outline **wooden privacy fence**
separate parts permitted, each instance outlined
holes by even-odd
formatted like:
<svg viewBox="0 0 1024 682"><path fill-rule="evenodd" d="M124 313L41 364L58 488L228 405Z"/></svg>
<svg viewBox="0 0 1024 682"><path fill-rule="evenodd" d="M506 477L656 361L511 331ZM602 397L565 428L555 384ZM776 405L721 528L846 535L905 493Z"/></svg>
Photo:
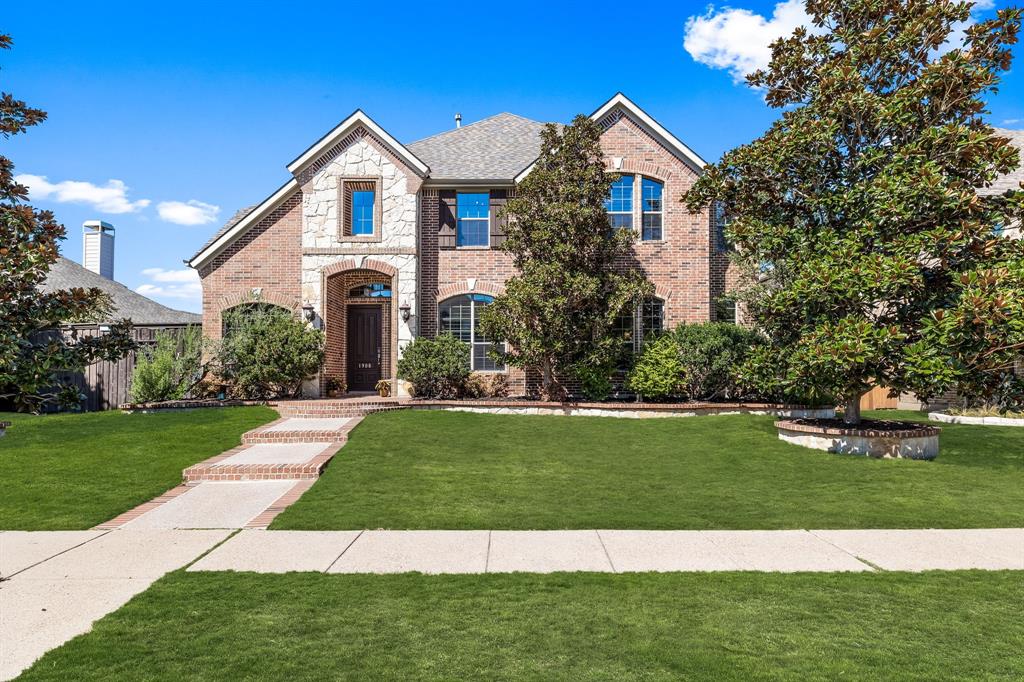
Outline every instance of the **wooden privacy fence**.
<svg viewBox="0 0 1024 682"><path fill-rule="evenodd" d="M81 409L85 411L94 411L115 409L122 404L131 402L129 394L131 378L136 362L136 351L116 361L101 361L88 366L81 372L64 372L59 375L62 381L70 381L85 397L81 404ZM162 331L180 331L186 327L183 325L153 327L133 327L133 339L142 346L155 345L157 334ZM75 331L79 338L100 336L104 334L99 326L76 327Z"/></svg>

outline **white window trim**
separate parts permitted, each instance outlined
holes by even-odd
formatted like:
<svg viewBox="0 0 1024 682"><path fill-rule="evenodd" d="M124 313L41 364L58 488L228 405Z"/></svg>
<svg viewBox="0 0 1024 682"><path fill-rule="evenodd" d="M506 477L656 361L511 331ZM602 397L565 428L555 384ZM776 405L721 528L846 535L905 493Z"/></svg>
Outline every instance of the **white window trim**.
<svg viewBox="0 0 1024 682"><path fill-rule="evenodd" d="M636 199L638 182L637 181L638 175L631 173L621 173L619 178L629 177L633 178L633 183L631 189L631 206L629 211L618 211L606 210L606 216L621 215L630 215L632 224L629 228L623 227L618 227L611 225L613 231L619 231L628 229L635 233L636 231L636 209L637 203ZM609 188L609 193L612 191Z"/></svg>
<svg viewBox="0 0 1024 682"><path fill-rule="evenodd" d="M640 199L638 203L640 215L639 234L640 241L645 242L658 242L665 241L665 222L664 199L665 189L666 183L661 179L650 176L640 176L639 191L639 195ZM662 189L662 209L658 211L646 211L644 207L643 184L644 180L648 180L658 183ZM661 216L661 236L656 239L645 239L643 235L644 227L644 215L657 215Z"/></svg>

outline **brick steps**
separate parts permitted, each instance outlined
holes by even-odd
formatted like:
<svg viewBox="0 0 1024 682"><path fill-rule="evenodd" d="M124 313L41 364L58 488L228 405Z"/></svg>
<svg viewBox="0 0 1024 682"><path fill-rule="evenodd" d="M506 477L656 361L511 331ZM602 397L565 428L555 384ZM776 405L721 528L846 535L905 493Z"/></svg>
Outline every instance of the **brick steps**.
<svg viewBox="0 0 1024 682"><path fill-rule="evenodd" d="M183 479L186 484L193 484L203 481L241 481L293 479L297 480L316 479L345 442L333 442L306 461L287 463L259 462L221 463L229 458L243 454L252 447L243 445L187 468L183 473Z"/></svg>
<svg viewBox="0 0 1024 682"><path fill-rule="evenodd" d="M344 418L361 417L378 412L384 412L405 409L406 405L396 400L380 399L382 400L341 400L289 401L276 403L275 407L280 414L285 417L304 418Z"/></svg>

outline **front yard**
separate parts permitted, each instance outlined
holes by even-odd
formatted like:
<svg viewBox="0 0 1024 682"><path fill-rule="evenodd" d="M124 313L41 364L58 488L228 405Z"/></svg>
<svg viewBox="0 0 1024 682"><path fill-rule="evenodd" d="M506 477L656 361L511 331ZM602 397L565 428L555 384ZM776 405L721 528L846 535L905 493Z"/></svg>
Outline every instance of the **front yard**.
<svg viewBox="0 0 1024 682"><path fill-rule="evenodd" d="M943 425L940 457L933 462L880 460L834 455L779 442L771 417L727 416L635 420L594 417L544 417L405 411L370 416L361 424L315 486L273 522L273 529L712 529L994 527L1024 527L1024 430L1005 427ZM884 412L870 415L879 418L924 419L919 413Z"/></svg>
<svg viewBox="0 0 1024 682"><path fill-rule="evenodd" d="M0 442L0 481L4 490L0 498L0 529L35 530L88 529L157 496L180 483L183 468L238 445L242 433L278 417L270 408L247 407L144 414L125 414L118 411L37 416L20 414L0 414L0 421L14 422Z"/></svg>
<svg viewBox="0 0 1024 682"><path fill-rule="evenodd" d="M1023 594L1021 573L952 572L923 574L592 574L441 576L345 576L304 573L281 575L179 572L166 577L118 611L96 623L93 631L43 656L21 680L146 680L493 679L583 680L672 679L762 680L773 679L1020 679L1024 674L1024 623L1018 615Z"/></svg>

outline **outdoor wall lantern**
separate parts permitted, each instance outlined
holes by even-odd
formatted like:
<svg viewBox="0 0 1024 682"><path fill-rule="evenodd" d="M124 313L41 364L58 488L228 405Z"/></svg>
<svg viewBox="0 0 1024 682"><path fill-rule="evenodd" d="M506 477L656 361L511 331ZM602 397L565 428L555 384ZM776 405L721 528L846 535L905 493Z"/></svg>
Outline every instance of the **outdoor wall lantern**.
<svg viewBox="0 0 1024 682"><path fill-rule="evenodd" d="M411 316L411 305L407 302L403 302L399 308L402 320L405 322L408 322Z"/></svg>
<svg viewBox="0 0 1024 682"><path fill-rule="evenodd" d="M307 304L302 307L304 319L308 322L313 322L315 318L315 311L314 306L310 304Z"/></svg>

